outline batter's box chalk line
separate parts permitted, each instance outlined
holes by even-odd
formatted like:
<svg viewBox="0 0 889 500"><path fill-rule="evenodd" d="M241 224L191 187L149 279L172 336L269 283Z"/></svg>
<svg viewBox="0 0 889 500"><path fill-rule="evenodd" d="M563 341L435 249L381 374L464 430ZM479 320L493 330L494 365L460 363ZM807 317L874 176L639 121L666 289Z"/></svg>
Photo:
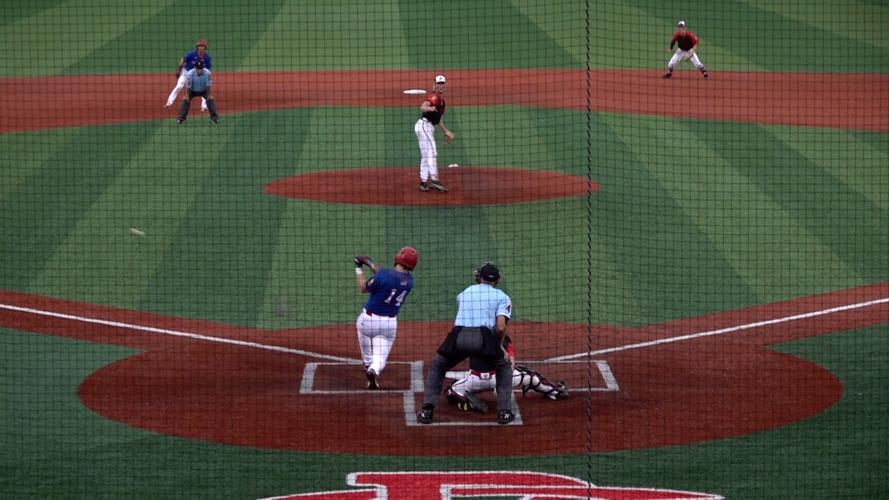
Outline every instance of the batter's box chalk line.
<svg viewBox="0 0 889 500"><path fill-rule="evenodd" d="M355 368L355 363L335 362L309 362L305 365L299 389L299 395L355 395L402 394L405 425L410 427L460 426L497 426L496 421L462 421L434 422L430 424L417 424L416 419L417 408L414 395L424 392L423 361L393 361L388 365L409 365L410 380L409 387L404 389L387 389L370 391L365 389L315 389L315 379L319 367L326 366L351 369ZM619 391L619 386L606 360L594 360L593 362L605 383L605 387L570 387L571 392L606 391ZM562 364L581 364L585 362L577 360L553 361L526 361L527 365L539 367ZM521 411L515 396L521 389L517 388L511 396L516 419L511 425L523 425ZM448 378L459 379L466 375L467 371L452 371L447 373Z"/></svg>

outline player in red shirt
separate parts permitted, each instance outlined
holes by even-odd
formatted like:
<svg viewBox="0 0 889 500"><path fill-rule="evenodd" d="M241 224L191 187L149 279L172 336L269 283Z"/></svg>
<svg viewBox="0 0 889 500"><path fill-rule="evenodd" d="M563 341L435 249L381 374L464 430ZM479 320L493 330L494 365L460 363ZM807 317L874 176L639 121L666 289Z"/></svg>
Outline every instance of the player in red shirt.
<svg viewBox="0 0 889 500"><path fill-rule="evenodd" d="M696 50L699 40L695 33L686 30L686 24L684 20L678 21L678 29L671 39L670 48L666 51L671 52L675 44L679 47L668 62L667 71L662 77L666 79L671 78L675 66L679 61L689 60L703 75L704 79L709 79L709 75L703 64L698 57Z"/></svg>
<svg viewBox="0 0 889 500"><path fill-rule="evenodd" d="M447 188L438 179L437 149L434 133L436 127L444 131L446 143L450 143L456 135L444 125L443 116L446 109L446 104L443 96L447 82L443 75L437 75L434 80L433 91L428 93L420 107L421 117L416 123L414 128L421 154L420 171L420 190L426 192L431 188L436 191L447 192Z"/></svg>

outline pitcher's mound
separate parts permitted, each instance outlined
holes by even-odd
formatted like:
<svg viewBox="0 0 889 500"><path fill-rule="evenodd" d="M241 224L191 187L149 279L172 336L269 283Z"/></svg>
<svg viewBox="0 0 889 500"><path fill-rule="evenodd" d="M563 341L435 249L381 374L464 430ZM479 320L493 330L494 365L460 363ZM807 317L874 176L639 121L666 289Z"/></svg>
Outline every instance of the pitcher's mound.
<svg viewBox="0 0 889 500"><path fill-rule="evenodd" d="M583 196L595 191L598 187L597 183L584 178L561 173L505 167L462 166L455 168L440 168L440 179L450 192L443 193L432 190L425 192L420 191L417 167L380 167L332 170L308 173L273 181L265 186L265 191L274 195L290 198L352 204L405 206L448 206L510 204L552 199Z"/></svg>

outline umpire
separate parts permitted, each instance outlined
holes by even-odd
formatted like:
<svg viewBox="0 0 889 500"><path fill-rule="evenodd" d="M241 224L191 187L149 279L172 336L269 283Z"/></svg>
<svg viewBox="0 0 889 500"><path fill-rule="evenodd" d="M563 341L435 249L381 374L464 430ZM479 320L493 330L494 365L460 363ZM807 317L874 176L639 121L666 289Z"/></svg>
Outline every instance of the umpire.
<svg viewBox="0 0 889 500"><path fill-rule="evenodd" d="M507 324L512 312L511 300L507 294L496 288L500 278L500 272L494 264L486 261L475 273L476 284L467 288L457 296L458 310L455 325L438 349L436 356L432 359L424 396L424 403L417 416L417 422L427 425L433 421L434 408L442 388L446 372L469 356L480 357L496 369L497 388L498 424L507 424L516 419L512 409L512 358L503 347Z"/></svg>
<svg viewBox="0 0 889 500"><path fill-rule="evenodd" d="M201 60L197 60L193 69L189 70L186 75L187 82L186 91L186 95L181 106L177 122L181 125L186 120L189 112L191 100L196 97L201 97L206 99L212 122L218 125L219 117L215 102L211 94L212 76L210 69L204 69L204 65Z"/></svg>

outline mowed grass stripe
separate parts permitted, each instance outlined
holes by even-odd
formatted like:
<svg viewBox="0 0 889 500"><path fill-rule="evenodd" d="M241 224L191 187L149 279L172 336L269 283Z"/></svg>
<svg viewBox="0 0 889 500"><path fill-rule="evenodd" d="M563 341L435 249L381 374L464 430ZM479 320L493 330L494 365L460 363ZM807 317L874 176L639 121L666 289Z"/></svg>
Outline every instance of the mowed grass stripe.
<svg viewBox="0 0 889 500"><path fill-rule="evenodd" d="M665 173L689 167L697 160L686 160L688 153L658 147L670 140L672 125L667 119L600 114L596 117L611 130L600 137L600 143L624 149L616 153L623 161L615 164L598 199L605 220L599 234L618 266L623 270L644 313L641 318L628 318L624 323L653 323L673 318L694 316L708 312L726 310L758 302L756 295L735 270L722 250L684 205L687 196L702 196L700 192L676 193L662 181ZM732 221L719 221L728 225ZM694 184L686 189L694 190Z"/></svg>
<svg viewBox="0 0 889 500"><path fill-rule="evenodd" d="M284 0L264 0L261 6L230 2L215 6L199 0L168 0L157 6L151 14L130 25L89 52L81 54L66 72L70 74L97 73L161 72L170 75L169 88L159 89L158 102L162 104L175 83L174 72L181 57L188 51L193 50L197 38L208 39L208 50L212 56L213 70L219 82L226 71L242 70L257 40L261 38L281 6ZM286 53L271 53L264 56L263 63L269 69L277 69L278 62L286 57ZM121 59L121 54L127 54L125 61Z"/></svg>
<svg viewBox="0 0 889 500"><path fill-rule="evenodd" d="M139 3L123 3L112 0L68 0L53 7L0 28L0 43L4 48L4 57L0 58L0 75L9 76L36 75L54 75L64 73L67 68L80 59L94 55L94 51L141 23L172 3L173 0ZM138 52L122 52L118 46L111 61L92 61L97 65L102 64L115 67L117 71L134 71L133 55L143 53L144 48ZM139 41L146 46L146 39Z"/></svg>
<svg viewBox="0 0 889 500"><path fill-rule="evenodd" d="M816 238L867 282L885 280L889 275L889 261L886 257L886 250L889 246L889 229L886 212L841 182L829 172L815 164L787 145L761 126L736 124L728 131L724 125L691 121L688 126L716 151L792 216L798 225ZM796 249L799 258L810 258L812 266L819 266L826 270L833 269L834 259L822 260L811 246L801 245ZM825 280L825 287L837 288L858 284Z"/></svg>
<svg viewBox="0 0 889 500"><path fill-rule="evenodd" d="M888 213L885 217L889 217L889 154L873 147L868 143L845 131L829 129L787 127L778 126L763 126L763 128L811 162L828 172L848 187Z"/></svg>
<svg viewBox="0 0 889 500"><path fill-rule="evenodd" d="M36 15L42 11L52 8L59 4L64 0L33 0L28 2L5 2L0 8L0 26L4 26L9 25Z"/></svg>
<svg viewBox="0 0 889 500"><path fill-rule="evenodd" d="M177 232L182 219L215 164L204 156L214 157L212 146L205 151L196 151L192 134L202 126L209 130L209 123L192 122L183 126L167 121L160 123L127 126L123 130L143 128L140 141L119 145L132 148L131 155L120 166L111 182L83 213L63 240L53 249L53 254L33 280L30 289L37 293L136 309ZM210 147L217 140L225 140L227 130L212 129L201 142ZM131 232L131 228L144 232L144 236Z"/></svg>
<svg viewBox="0 0 889 500"><path fill-rule="evenodd" d="M747 4L762 10L775 13L794 20L808 24L822 30L837 33L844 37L872 46L889 49L889 37L884 33L889 22L889 6L870 5L854 0L845 0L823 1L816 4L808 1L788 2L776 2L768 0L742 0Z"/></svg>
<svg viewBox="0 0 889 500"><path fill-rule="evenodd" d="M92 457L94 452L105 446L113 446L148 433L133 429L102 417L85 407L76 396L78 387L84 379L102 367L135 352L121 347L22 332L0 328L0 336L3 340L2 358L3 370L3 403L0 407L0 428L9 431L3 433L4 447L9 453L0 454L0 463L6 471L2 484L12 486L13 490L3 489L20 497L40 484L56 484L59 480L59 464L83 461L70 459L73 451ZM35 477L45 476L45 481L26 481L6 482L7 478ZM48 496L58 496L62 491L53 490ZM86 443L82 436L90 436Z"/></svg>
<svg viewBox="0 0 889 500"><path fill-rule="evenodd" d="M399 6L396 0L389 0L365 3L320 0L304 1L285 1L279 12L268 24L261 38L255 43L240 69L244 70L396 68L408 67L408 43L396 27L400 26Z"/></svg>
<svg viewBox="0 0 889 500"><path fill-rule="evenodd" d="M383 265L389 265L380 248L370 243L386 234L379 228L381 208L276 198L281 207L276 238L271 242L270 270L264 283L257 326L267 328L301 327L352 321L360 306L355 285L352 258L359 253L369 253ZM293 136L292 155L279 170L279 178L323 170L343 169L378 164L384 141L384 131L376 125L382 110L352 110L341 108L319 108L294 117L290 111L291 127L284 135ZM343 175L343 181L362 185L361 176ZM355 118L355 114L370 113L362 120ZM364 145L377 144L374 148L364 150ZM366 185L368 191L376 188L372 185Z"/></svg>
<svg viewBox="0 0 889 500"><path fill-rule="evenodd" d="M790 296L805 296L823 291L825 282L855 284L862 279L805 227L801 226L792 215L740 171L732 158L724 158L684 122L665 119L636 120L634 130L622 129L624 139L634 144L633 149L644 164L651 165L650 171L730 265L732 270L756 296L756 303L768 303L785 299ZM731 126L719 126L723 138L736 137ZM657 164L666 158L670 167Z"/></svg>
<svg viewBox="0 0 889 500"><path fill-rule="evenodd" d="M408 41L411 66L419 68L484 68L577 67L579 63L532 20L528 18L508 0L497 0L482 2L471 0L457 0L448 2L448 15L441 18L426 4L408 0L399 0L399 7L402 36Z"/></svg>
<svg viewBox="0 0 889 500"><path fill-rule="evenodd" d="M186 152L182 169L195 162L207 173L193 188L196 194L178 224L177 230L144 299L145 307L161 307L162 312L180 316L207 318L229 323L251 325L256 321L284 204L279 199L263 194L262 185L284 172L282 166L290 159L272 145L284 140L298 140L300 125L307 110L293 112L294 121L272 133L264 127L263 115L249 114L227 117L221 126L190 122L191 129L181 130L183 140L191 143L180 150Z"/></svg>
<svg viewBox="0 0 889 500"><path fill-rule="evenodd" d="M79 133L77 128L33 133L14 133L0 134L0 149L4 156L2 179L0 183L0 203L9 194L21 189L21 185L32 180L35 172L43 169L49 159L56 156L59 149L70 143Z"/></svg>
<svg viewBox="0 0 889 500"><path fill-rule="evenodd" d="M153 133L153 126L126 126L113 128L99 127L80 129L71 135L66 143L40 165L35 167L27 178L19 182L19 187L0 200L0 213L11 214L0 219L0 280L6 288L22 290L28 289L30 282L43 268L69 234L113 182L121 168L130 161L133 144L140 144Z"/></svg>

